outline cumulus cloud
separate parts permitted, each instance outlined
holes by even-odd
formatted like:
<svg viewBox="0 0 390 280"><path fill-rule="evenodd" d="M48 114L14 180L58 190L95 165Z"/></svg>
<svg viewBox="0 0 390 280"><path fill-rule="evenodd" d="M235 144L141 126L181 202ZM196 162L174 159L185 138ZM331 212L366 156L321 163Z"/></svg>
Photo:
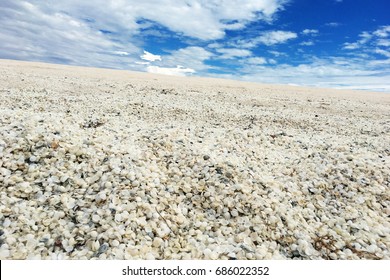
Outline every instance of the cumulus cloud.
<svg viewBox="0 0 390 280"><path fill-rule="evenodd" d="M157 56L160 59L155 59L154 55L150 53L146 55L148 59L154 59L153 61L151 60L144 62L137 62L135 63L145 65L144 70L150 73L179 76L186 76L205 71L211 67L204 62L213 56L214 54L200 47L188 47L173 51L168 55Z"/></svg>
<svg viewBox="0 0 390 280"><path fill-rule="evenodd" d="M272 20L275 13L281 9L286 1L280 0L268 0L264 1L252 0L232 0L222 4L220 0L194 0L190 1L164 0L154 1L149 4L144 2L134 1L137 5L132 5L128 12L133 11L132 16L142 18L150 19L159 23L173 31L183 33L184 35L204 40L218 39L224 37L226 30L235 30L240 29L250 22L261 19L266 20Z"/></svg>
<svg viewBox="0 0 390 280"><path fill-rule="evenodd" d="M381 67L386 66L390 66L390 59L386 61L382 60L374 60L369 63L364 59L348 59L341 57L334 57L323 59L314 57L311 62L298 65L281 64L273 66L263 65L253 66L255 65L246 66L242 71L241 80L266 83L285 84L292 84L319 87L328 87L344 89L366 89L382 91L390 91L390 84L383 81L390 80L390 73L385 73L377 68L377 63L381 63Z"/></svg>
<svg viewBox="0 0 390 280"><path fill-rule="evenodd" d="M301 42L300 45L305 46L313 46L314 44L314 42L312 41L303 41L305 42Z"/></svg>
<svg viewBox="0 0 390 280"><path fill-rule="evenodd" d="M277 61L274 59L268 59L268 63L271 64L277 64Z"/></svg>
<svg viewBox="0 0 390 280"><path fill-rule="evenodd" d="M170 68L178 66L176 65L181 65L185 68L194 69L194 71L198 72L209 69L209 66L204 62L209 59L214 55L210 52L201 47L185 47L187 48L182 48L178 50L173 51L168 55L161 56L161 62L159 62L155 65L162 67L168 67Z"/></svg>
<svg viewBox="0 0 390 280"><path fill-rule="evenodd" d="M252 65L260 65L265 64L267 63L267 59L263 57L251 57L249 58L245 61L245 62Z"/></svg>
<svg viewBox="0 0 390 280"><path fill-rule="evenodd" d="M314 29L304 29L301 33L304 35L316 35L320 32L318 30Z"/></svg>
<svg viewBox="0 0 390 280"><path fill-rule="evenodd" d="M355 43L344 43L344 47L343 48L347 50L354 50L359 48L360 47L360 43L359 45L356 41Z"/></svg>
<svg viewBox="0 0 390 280"><path fill-rule="evenodd" d="M381 39L377 40L377 45L380 46L386 47L390 47L390 40L388 39Z"/></svg>
<svg viewBox="0 0 390 280"><path fill-rule="evenodd" d="M379 37L385 38L389 36L390 32L390 25L388 26L384 26L375 31L374 34L375 35Z"/></svg>
<svg viewBox="0 0 390 280"><path fill-rule="evenodd" d="M359 33L359 37L362 39L358 40L359 45L360 44L364 44L371 40L371 38L374 36L368 32L365 31L363 32L360 34Z"/></svg>
<svg viewBox="0 0 390 280"><path fill-rule="evenodd" d="M387 39L390 35L390 26L383 26L372 32L364 31L359 34L360 39L355 42L349 43L351 42L348 42L344 43L344 49L351 50L358 49L368 44L371 45L382 46L386 47L389 46L389 40Z"/></svg>
<svg viewBox="0 0 390 280"><path fill-rule="evenodd" d="M170 36L186 37L204 41L224 38L226 30L239 30L254 21L264 21L271 22L277 12L283 9L288 0L232 0L228 1L212 0L153 0L145 1L129 0L125 1L111 0L93 0L87 1L71 0L63 1L17 0L1 0L0 5L0 40L2 45L0 49L0 57L4 58L45 61L50 62L114 68L126 68L142 70L143 63L139 61L140 55L143 60L151 62L159 61L158 57L143 52L140 46L144 45L140 37L143 33L152 32L156 26L161 26L170 32ZM194 69L205 68L199 59L190 58L189 64L197 64ZM174 67L181 61L171 62L172 57L165 57L165 62ZM180 60L185 55L181 49L174 56Z"/></svg>
<svg viewBox="0 0 390 280"><path fill-rule="evenodd" d="M390 41L388 38L390 35L390 26L382 26L377 29L371 32L367 31L361 32L357 41L350 43L344 43L343 48L351 52L349 53L357 57L361 57L365 61L361 61L360 65L361 69L365 69L374 70L382 74L382 86L383 90L390 91L390 86L384 87L383 80L388 80L388 71L384 71L383 69L390 69ZM374 83L373 79L381 80L379 74L373 76L376 77L370 77L373 75L361 78L371 82ZM362 85L360 81L355 81L354 80L355 84L359 84L362 88L366 87L367 89L370 85ZM378 85L376 89L379 89Z"/></svg>
<svg viewBox="0 0 390 280"><path fill-rule="evenodd" d="M123 51L114 51L113 53L121 56L125 56L130 55L130 53Z"/></svg>
<svg viewBox="0 0 390 280"><path fill-rule="evenodd" d="M276 57L280 57L287 56L287 54L285 53L273 50L272 50L268 51L268 52Z"/></svg>
<svg viewBox="0 0 390 280"><path fill-rule="evenodd" d="M225 59L229 59L241 57L247 57L252 55L252 52L248 50L244 49L230 48L221 48L216 50L218 53L222 54L219 58Z"/></svg>
<svg viewBox="0 0 390 280"><path fill-rule="evenodd" d="M388 58L390 58L390 51L388 51L381 49L375 49L375 53L380 54Z"/></svg>
<svg viewBox="0 0 390 280"><path fill-rule="evenodd" d="M147 72L157 74L169 75L178 76L188 76L186 75L195 73L195 69L185 68L184 67L179 65L174 68L163 67L155 66L148 66L147 68Z"/></svg>
<svg viewBox="0 0 390 280"><path fill-rule="evenodd" d="M297 34L293 32L287 31L268 31L270 32L265 32L259 37L254 40L255 43L258 43L263 44L268 46L278 44L284 43L292 39L297 38Z"/></svg>
<svg viewBox="0 0 390 280"><path fill-rule="evenodd" d="M223 48L224 46L224 44L220 43L214 43L216 42L209 44L208 43L207 47L212 49Z"/></svg>
<svg viewBox="0 0 390 280"><path fill-rule="evenodd" d="M140 56L141 59L152 62L157 60L160 61L161 61L161 56L159 55L155 55L149 52L145 51L144 50L144 54Z"/></svg>
<svg viewBox="0 0 390 280"><path fill-rule="evenodd" d="M270 31L266 31L264 32L259 36L248 39L240 39L235 42L235 45L239 46L242 48L253 48L258 46L259 45L265 45L269 46L273 45L280 44L287 42L287 41L298 37L297 33L289 31L272 30Z"/></svg>
<svg viewBox="0 0 390 280"><path fill-rule="evenodd" d="M333 27L337 27L341 25L339 22L329 22L324 25L326 26Z"/></svg>
<svg viewBox="0 0 390 280"><path fill-rule="evenodd" d="M128 56L133 55L139 51L135 45L129 42L117 40L112 40L102 32L93 28L86 22L81 19L76 18L63 11L48 10L42 5L37 5L34 0L30 2L22 1L16 1L2 0L0 3L0 26L1 24L0 37L1 44L0 53L0 57L14 59L42 61L79 65L105 67L120 68L125 68L131 61L131 57L119 59L119 56Z"/></svg>
<svg viewBox="0 0 390 280"><path fill-rule="evenodd" d="M81 1L77 0L57 1L49 2L37 0L29 0L33 5L41 8L47 13L54 13L62 11L70 15L79 20L87 20L89 25L99 30L107 30L114 33L123 32L133 34L137 32L140 26L139 20L148 20L160 24L172 31L181 33L185 35L203 40L222 38L225 34L225 30L242 28L251 21L260 20L272 20L276 12L282 9L287 0L234 0L221 2L220 0L169 0L149 1L127 0L129 1L99 0ZM14 2L10 0L2 0L8 2Z"/></svg>

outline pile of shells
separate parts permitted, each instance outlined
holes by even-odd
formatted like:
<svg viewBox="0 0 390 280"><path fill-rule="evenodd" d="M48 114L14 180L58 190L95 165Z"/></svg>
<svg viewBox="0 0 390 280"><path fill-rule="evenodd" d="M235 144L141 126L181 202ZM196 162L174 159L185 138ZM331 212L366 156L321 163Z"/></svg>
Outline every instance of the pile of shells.
<svg viewBox="0 0 390 280"><path fill-rule="evenodd" d="M221 110L198 106L198 115L193 114L185 101L175 103L176 111L171 109L172 116L166 115L163 109L158 113L156 101L163 95L203 100L207 97L214 101L223 94L211 95L205 90L191 91L148 89L150 95L140 96L146 91L132 86L132 92L145 106L130 106L117 110L123 103L123 96L109 93L96 96L96 112L88 110L88 100L69 106L71 97L55 90L42 96L59 100L68 98L68 104L58 102L44 112L38 110L40 102L28 96L34 94L15 91L12 96L24 95L10 107L10 103L0 101L0 124L0 259L295 259L390 259L390 206L389 137L378 128L376 136L365 133L357 134L359 123L352 127L342 126L348 120L337 115L327 117L327 121L335 123L337 118L342 119L334 125L310 123L305 112L295 115L289 110L280 118L274 116L273 109L282 106L278 104L266 110L253 109L249 115L230 101L220 101ZM253 101L241 106L253 108ZM235 96L234 89L225 96Z"/></svg>
<svg viewBox="0 0 390 280"><path fill-rule="evenodd" d="M139 153L117 153L88 142L72 146L71 135L62 137L62 133L48 133L50 126L41 125L41 134L38 123L29 128L19 123L2 124L0 154L1 211L2 217L1 258L84 259L96 258L133 259L264 259L279 258L329 259L388 258L389 225L387 219L389 198L383 171L358 159L354 163L341 153L322 155L308 143L302 149L302 144L284 135L280 140L267 135L228 131L222 134L197 128L146 131L135 143ZM285 147L286 154L267 156L267 148L274 141ZM340 163L335 166L331 159L338 154Z"/></svg>

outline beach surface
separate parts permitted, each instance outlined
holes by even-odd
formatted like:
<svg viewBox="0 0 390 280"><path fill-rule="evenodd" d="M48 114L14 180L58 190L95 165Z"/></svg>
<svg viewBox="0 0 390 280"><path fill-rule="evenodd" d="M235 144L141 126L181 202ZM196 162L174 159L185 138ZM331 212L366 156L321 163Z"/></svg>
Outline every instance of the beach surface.
<svg viewBox="0 0 390 280"><path fill-rule="evenodd" d="M358 91L348 91L259 84L225 80L189 77L183 78L125 71L67 66L7 60L0 61L0 259L306 259L390 259L390 94Z"/></svg>

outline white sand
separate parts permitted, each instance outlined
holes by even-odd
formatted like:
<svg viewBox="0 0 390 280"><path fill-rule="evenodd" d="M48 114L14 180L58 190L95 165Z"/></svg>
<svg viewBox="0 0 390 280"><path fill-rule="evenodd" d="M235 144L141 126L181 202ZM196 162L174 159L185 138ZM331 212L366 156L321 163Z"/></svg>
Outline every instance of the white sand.
<svg viewBox="0 0 390 280"><path fill-rule="evenodd" d="M214 79L184 78L111 70L0 60L0 259L46 259L274 259L282 258L315 259L386 259L390 258L390 189L390 94L256 84Z"/></svg>

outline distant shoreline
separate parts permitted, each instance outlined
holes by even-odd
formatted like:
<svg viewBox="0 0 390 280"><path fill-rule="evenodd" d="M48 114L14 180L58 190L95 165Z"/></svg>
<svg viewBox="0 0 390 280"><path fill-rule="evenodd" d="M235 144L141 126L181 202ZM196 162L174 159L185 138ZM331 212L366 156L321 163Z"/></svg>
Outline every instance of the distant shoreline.
<svg viewBox="0 0 390 280"><path fill-rule="evenodd" d="M51 63L39 61L30 61L18 60L4 59L0 58L0 62L11 63L11 64L20 63L43 65L56 67L56 66L60 68L65 67L71 67L91 69L95 69L110 71L124 71L129 73L133 73L141 75L149 75L159 77L173 77L179 79L206 79L220 81L224 81L228 82L249 84L269 86L283 86L290 87L303 88L317 90L326 90L349 91L363 92L380 93L384 93L388 94L390 91L380 90L377 91L368 89L359 89L333 88L328 88L313 86L306 86L291 84L276 84L247 81L236 79L229 79L213 77L189 76L186 77L157 74L145 72L140 72L129 70L124 69L108 68L97 67L81 65L72 65Z"/></svg>

